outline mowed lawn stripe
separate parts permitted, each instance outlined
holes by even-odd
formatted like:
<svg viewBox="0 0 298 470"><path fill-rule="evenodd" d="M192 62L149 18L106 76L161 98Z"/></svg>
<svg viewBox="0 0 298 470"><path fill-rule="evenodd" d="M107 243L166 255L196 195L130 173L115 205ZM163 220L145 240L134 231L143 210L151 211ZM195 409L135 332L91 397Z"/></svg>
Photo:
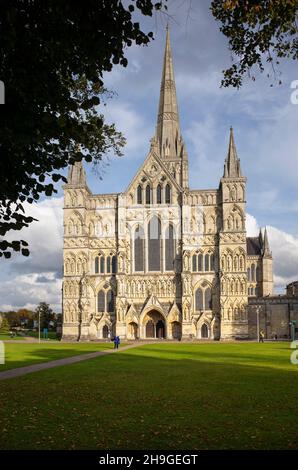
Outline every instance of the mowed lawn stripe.
<svg viewBox="0 0 298 470"><path fill-rule="evenodd" d="M7 370L50 361L79 355L103 350L113 348L113 343L58 343L4 343L5 347L5 364L0 364L0 372Z"/></svg>
<svg viewBox="0 0 298 470"><path fill-rule="evenodd" d="M0 448L5 449L229 449L296 449L298 429L296 416L298 383L297 366L291 365L289 344L277 343L263 344L173 344L148 345L68 366L41 372L1 383L0 400L3 405L0 410L1 429Z"/></svg>

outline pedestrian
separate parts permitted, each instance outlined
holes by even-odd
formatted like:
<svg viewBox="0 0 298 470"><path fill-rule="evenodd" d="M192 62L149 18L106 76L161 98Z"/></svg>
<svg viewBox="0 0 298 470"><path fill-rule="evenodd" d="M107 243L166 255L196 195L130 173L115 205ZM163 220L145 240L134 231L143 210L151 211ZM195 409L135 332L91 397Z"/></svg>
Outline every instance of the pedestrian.
<svg viewBox="0 0 298 470"><path fill-rule="evenodd" d="M118 349L117 342L117 338L119 338L115 335L113 339L114 345L114 349Z"/></svg>
<svg viewBox="0 0 298 470"><path fill-rule="evenodd" d="M259 336L259 342L265 343L264 342L264 335L265 337L263 330L261 330Z"/></svg>
<svg viewBox="0 0 298 470"><path fill-rule="evenodd" d="M121 337L117 336L117 350L119 348L120 342L120 338Z"/></svg>
<svg viewBox="0 0 298 470"><path fill-rule="evenodd" d="M107 337L109 343L111 340L111 333L109 329L108 331L108 334Z"/></svg>

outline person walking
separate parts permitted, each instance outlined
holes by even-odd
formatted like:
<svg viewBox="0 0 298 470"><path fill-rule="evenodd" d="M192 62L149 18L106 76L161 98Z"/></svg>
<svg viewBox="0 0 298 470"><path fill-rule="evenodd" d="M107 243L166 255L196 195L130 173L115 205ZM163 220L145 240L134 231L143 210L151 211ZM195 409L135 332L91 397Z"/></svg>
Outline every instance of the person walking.
<svg viewBox="0 0 298 470"><path fill-rule="evenodd" d="M120 338L121 337L117 336L117 350L119 348L120 342Z"/></svg>
<svg viewBox="0 0 298 470"><path fill-rule="evenodd" d="M117 338L119 338L115 335L113 339L114 345L114 349L118 349L117 342Z"/></svg>
<svg viewBox="0 0 298 470"><path fill-rule="evenodd" d="M265 337L263 330L261 330L260 333L259 338L259 342L265 343L264 342L264 335Z"/></svg>

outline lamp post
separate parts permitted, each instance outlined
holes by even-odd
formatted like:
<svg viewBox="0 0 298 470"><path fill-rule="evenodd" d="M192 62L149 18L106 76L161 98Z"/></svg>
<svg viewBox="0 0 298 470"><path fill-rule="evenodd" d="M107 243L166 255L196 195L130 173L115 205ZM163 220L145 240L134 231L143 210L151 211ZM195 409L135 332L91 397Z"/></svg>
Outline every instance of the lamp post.
<svg viewBox="0 0 298 470"><path fill-rule="evenodd" d="M295 326L297 322L296 320L291 320L293 321L289 322L289 324L291 328L291 340L292 342L295 341Z"/></svg>
<svg viewBox="0 0 298 470"><path fill-rule="evenodd" d="M259 314L260 306L257 306L256 310L257 318L257 341L260 342L260 319Z"/></svg>
<svg viewBox="0 0 298 470"><path fill-rule="evenodd" d="M38 313L39 317L38 327L39 329L39 344L41 340L40 335L40 321L41 313L39 308L39 315Z"/></svg>

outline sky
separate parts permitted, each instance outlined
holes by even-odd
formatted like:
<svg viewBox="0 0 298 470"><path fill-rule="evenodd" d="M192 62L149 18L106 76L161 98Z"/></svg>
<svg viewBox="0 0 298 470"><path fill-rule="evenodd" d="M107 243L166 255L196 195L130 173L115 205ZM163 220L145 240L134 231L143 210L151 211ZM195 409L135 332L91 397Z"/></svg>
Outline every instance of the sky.
<svg viewBox="0 0 298 470"><path fill-rule="evenodd" d="M278 72L282 81L280 86L269 68L263 75L257 74L256 81L245 79L241 90L221 88L222 70L231 66L231 56L226 39L219 30L219 26L209 11L210 2L206 0L195 2L179 0L169 0L169 14L156 14L151 18L137 18L146 32L152 30L156 39L147 47L134 46L127 49L128 67L116 66L104 76L105 86L116 93L99 112L104 114L107 122L114 123L127 139L123 157L108 157L101 169L102 180L92 170L92 165L85 164L88 184L93 193L123 192L148 154L151 138L155 131L165 39L165 26L169 23L179 109L181 129L188 150L191 189L218 188L227 151L230 125L234 128L235 140L243 174L247 177L247 235L253 236L258 234L260 227L267 227L274 263L275 293L283 293L287 283L298 279L298 240L297 129L298 107L291 101L291 83L298 78L297 66L294 62L288 61L281 62ZM57 312L61 311L62 246L63 209L63 191L59 186L57 196L44 199L27 210L39 221L11 237L29 241L31 252L29 259L15 253L10 260L0 259L0 309L35 308L40 301L47 301Z"/></svg>

